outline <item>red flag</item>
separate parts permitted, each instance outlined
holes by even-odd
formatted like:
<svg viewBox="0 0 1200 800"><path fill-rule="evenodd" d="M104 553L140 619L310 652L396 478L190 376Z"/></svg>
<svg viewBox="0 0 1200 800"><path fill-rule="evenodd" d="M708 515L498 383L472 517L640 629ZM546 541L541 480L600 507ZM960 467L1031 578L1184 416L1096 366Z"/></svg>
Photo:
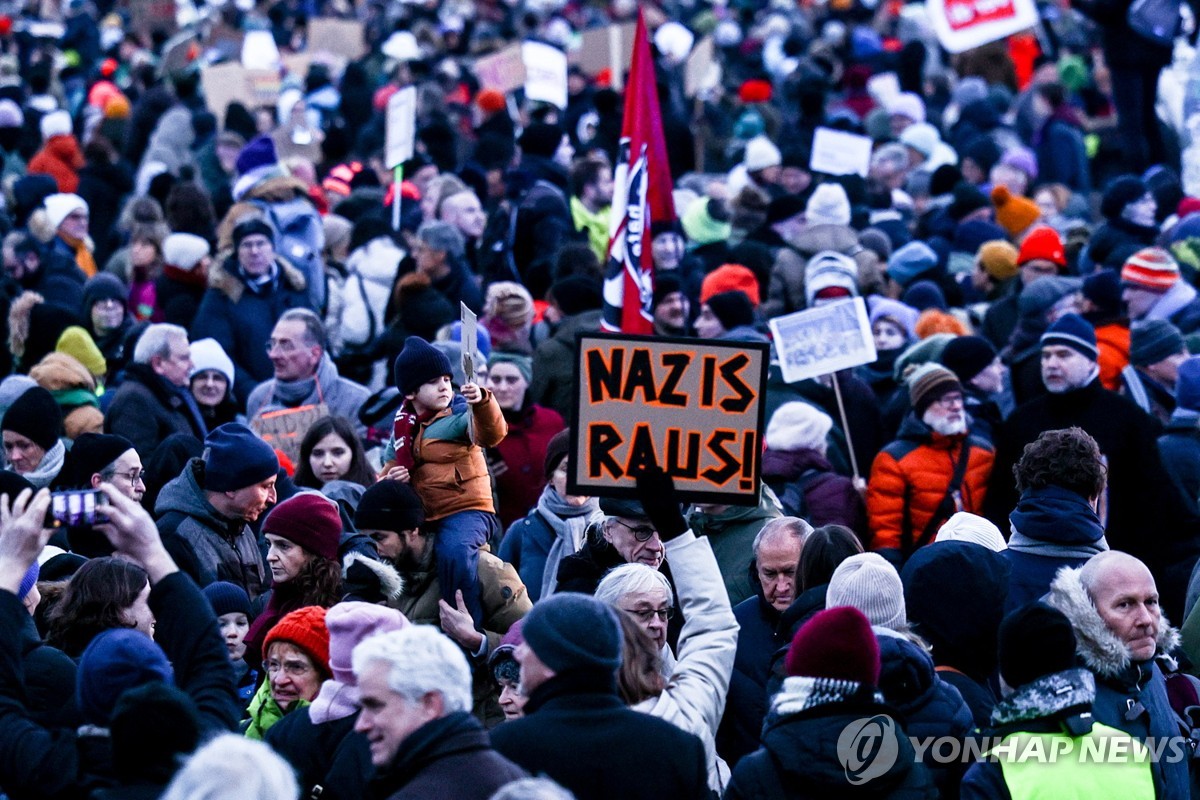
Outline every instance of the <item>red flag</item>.
<svg viewBox="0 0 1200 800"><path fill-rule="evenodd" d="M609 255L604 286L603 329L634 334L652 334L653 261L650 243L652 223L675 220L671 179L655 79L655 72L643 16L640 9L626 91L622 134L614 177L614 194L611 209Z"/></svg>

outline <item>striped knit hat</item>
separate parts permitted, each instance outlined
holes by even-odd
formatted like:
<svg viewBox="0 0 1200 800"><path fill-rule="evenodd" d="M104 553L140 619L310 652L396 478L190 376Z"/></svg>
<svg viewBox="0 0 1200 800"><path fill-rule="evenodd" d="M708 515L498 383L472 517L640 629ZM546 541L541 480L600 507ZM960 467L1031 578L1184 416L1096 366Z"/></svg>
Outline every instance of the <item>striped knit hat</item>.
<svg viewBox="0 0 1200 800"><path fill-rule="evenodd" d="M1121 271L1121 282L1134 288L1160 293L1164 293L1180 279L1180 273L1178 265L1171 255L1165 250L1157 247L1150 247L1138 251L1126 261Z"/></svg>
<svg viewBox="0 0 1200 800"><path fill-rule="evenodd" d="M1092 361L1098 361L1098 353L1097 342L1093 326L1077 314L1071 313L1063 316L1054 322L1040 338L1040 347L1056 345L1068 347L1080 353Z"/></svg>

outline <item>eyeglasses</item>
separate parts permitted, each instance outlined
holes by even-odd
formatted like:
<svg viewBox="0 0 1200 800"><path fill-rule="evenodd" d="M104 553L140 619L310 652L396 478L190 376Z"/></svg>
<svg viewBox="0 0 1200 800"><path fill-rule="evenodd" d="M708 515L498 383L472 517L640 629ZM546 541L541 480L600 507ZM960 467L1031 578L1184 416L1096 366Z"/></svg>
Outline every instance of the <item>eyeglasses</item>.
<svg viewBox="0 0 1200 800"><path fill-rule="evenodd" d="M669 606L664 608L654 609L643 609L639 610L631 609L621 609L632 615L642 623L647 624L651 622L656 615L663 623L673 618L674 614L674 608Z"/></svg>
<svg viewBox="0 0 1200 800"><path fill-rule="evenodd" d="M313 668L309 665L305 663L297 661L280 662L264 660L261 665L263 670L272 677L282 670L287 677L296 678L301 678L309 674Z"/></svg>
<svg viewBox="0 0 1200 800"><path fill-rule="evenodd" d="M637 542L646 542L657 533L656 529L650 526L631 526L623 522L616 518L609 518L606 524L611 523L620 525L630 531Z"/></svg>
<svg viewBox="0 0 1200 800"><path fill-rule="evenodd" d="M284 354L290 354L296 350L296 346L294 342L287 340L272 340L265 342L265 349L268 354L276 350Z"/></svg>
<svg viewBox="0 0 1200 800"><path fill-rule="evenodd" d="M961 406L964 402L964 398L962 394L958 393L951 393L944 396L933 402L942 407L948 408L956 406Z"/></svg>
<svg viewBox="0 0 1200 800"><path fill-rule="evenodd" d="M145 470L135 470L128 473L118 473L132 485L145 482L144 481L146 473Z"/></svg>

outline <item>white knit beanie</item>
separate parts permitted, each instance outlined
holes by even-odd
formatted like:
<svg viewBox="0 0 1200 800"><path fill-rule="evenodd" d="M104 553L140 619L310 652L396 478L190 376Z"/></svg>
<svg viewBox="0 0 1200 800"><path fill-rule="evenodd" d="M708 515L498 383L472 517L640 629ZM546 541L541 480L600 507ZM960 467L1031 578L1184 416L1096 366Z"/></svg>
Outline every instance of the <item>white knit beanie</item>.
<svg viewBox="0 0 1200 800"><path fill-rule="evenodd" d="M963 541L978 544L998 553L1008 548L999 529L987 519L968 512L957 512L944 523L936 535L935 542L952 541Z"/></svg>
<svg viewBox="0 0 1200 800"><path fill-rule="evenodd" d="M72 134L72 121L68 112L61 110L56 110L43 116L39 124L40 131L43 141L48 141L52 136Z"/></svg>
<svg viewBox="0 0 1200 800"><path fill-rule="evenodd" d="M812 449L824 454L826 450L826 439L833 425L832 419L822 411L805 402L793 401L781 405L771 417L766 431L765 440L767 446L770 450L785 452L807 449Z"/></svg>
<svg viewBox="0 0 1200 800"><path fill-rule="evenodd" d="M88 204L80 196L70 193L56 193L48 196L44 199L43 204L47 214L48 220L53 229L57 230L67 216L78 210L89 211Z"/></svg>
<svg viewBox="0 0 1200 800"><path fill-rule="evenodd" d="M851 206L845 190L839 183L823 183L817 186L807 203L805 213L806 223L811 226L820 224L849 225L851 221Z"/></svg>
<svg viewBox="0 0 1200 800"><path fill-rule="evenodd" d="M166 264L185 271L191 271L205 256L209 255L209 243L203 238L194 234L186 233L172 233L163 241L163 259Z"/></svg>
<svg viewBox="0 0 1200 800"><path fill-rule="evenodd" d="M216 340L212 338L206 338L190 343L190 353L193 365L189 378L205 370L214 370L221 373L227 380L231 389L235 379L235 371L233 362Z"/></svg>
<svg viewBox="0 0 1200 800"><path fill-rule="evenodd" d="M782 162L782 156L780 150L765 135L759 135L749 140L746 145L743 160L743 165L748 172L754 172L774 166L779 166Z"/></svg>
<svg viewBox="0 0 1200 800"><path fill-rule="evenodd" d="M902 631L907 621L903 586L898 572L890 563L877 553L869 552L850 556L841 563L834 572L828 586L826 597L826 608L849 606L856 608L864 614L872 625Z"/></svg>

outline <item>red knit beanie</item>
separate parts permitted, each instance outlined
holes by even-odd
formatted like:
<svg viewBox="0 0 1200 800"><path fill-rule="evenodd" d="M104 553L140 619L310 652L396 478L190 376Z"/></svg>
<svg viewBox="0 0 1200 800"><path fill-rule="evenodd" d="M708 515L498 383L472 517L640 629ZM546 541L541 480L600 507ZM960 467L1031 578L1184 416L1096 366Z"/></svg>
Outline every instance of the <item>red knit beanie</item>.
<svg viewBox="0 0 1200 800"><path fill-rule="evenodd" d="M486 113L495 113L506 108L507 104L507 99L503 92L493 88L485 88L479 92L476 98L476 103L481 110Z"/></svg>
<svg viewBox="0 0 1200 800"><path fill-rule="evenodd" d="M730 291L737 290L743 291L750 300L753 307L757 308L760 302L760 291L757 279L751 269L739 264L723 264L708 274L702 281L700 296L700 302L705 303L714 295Z"/></svg>
<svg viewBox="0 0 1200 800"><path fill-rule="evenodd" d="M784 665L788 675L853 681L873 686L878 686L881 666L878 642L866 617L855 607L841 606L819 612L800 628L792 642Z"/></svg>
<svg viewBox="0 0 1200 800"><path fill-rule="evenodd" d="M317 556L336 561L343 528L336 504L323 496L313 492L303 492L280 503L268 514L262 528L262 533L276 535L294 543Z"/></svg>
<svg viewBox="0 0 1200 800"><path fill-rule="evenodd" d="M1048 226L1037 226L1021 241L1017 262L1019 266L1033 260L1048 260L1055 264L1060 270L1066 267L1067 263L1063 243L1057 231Z"/></svg>
<svg viewBox="0 0 1200 800"><path fill-rule="evenodd" d="M744 104L761 103L769 102L772 96L772 86L769 81L762 79L749 79L740 86L738 95L740 102Z"/></svg>
<svg viewBox="0 0 1200 800"><path fill-rule="evenodd" d="M262 649L264 656L268 653L271 644L278 641L288 642L298 647L311 657L318 668L328 677L332 674L329 662L329 634L326 624L326 609L318 606L308 606L288 613L272 628L265 638Z"/></svg>

